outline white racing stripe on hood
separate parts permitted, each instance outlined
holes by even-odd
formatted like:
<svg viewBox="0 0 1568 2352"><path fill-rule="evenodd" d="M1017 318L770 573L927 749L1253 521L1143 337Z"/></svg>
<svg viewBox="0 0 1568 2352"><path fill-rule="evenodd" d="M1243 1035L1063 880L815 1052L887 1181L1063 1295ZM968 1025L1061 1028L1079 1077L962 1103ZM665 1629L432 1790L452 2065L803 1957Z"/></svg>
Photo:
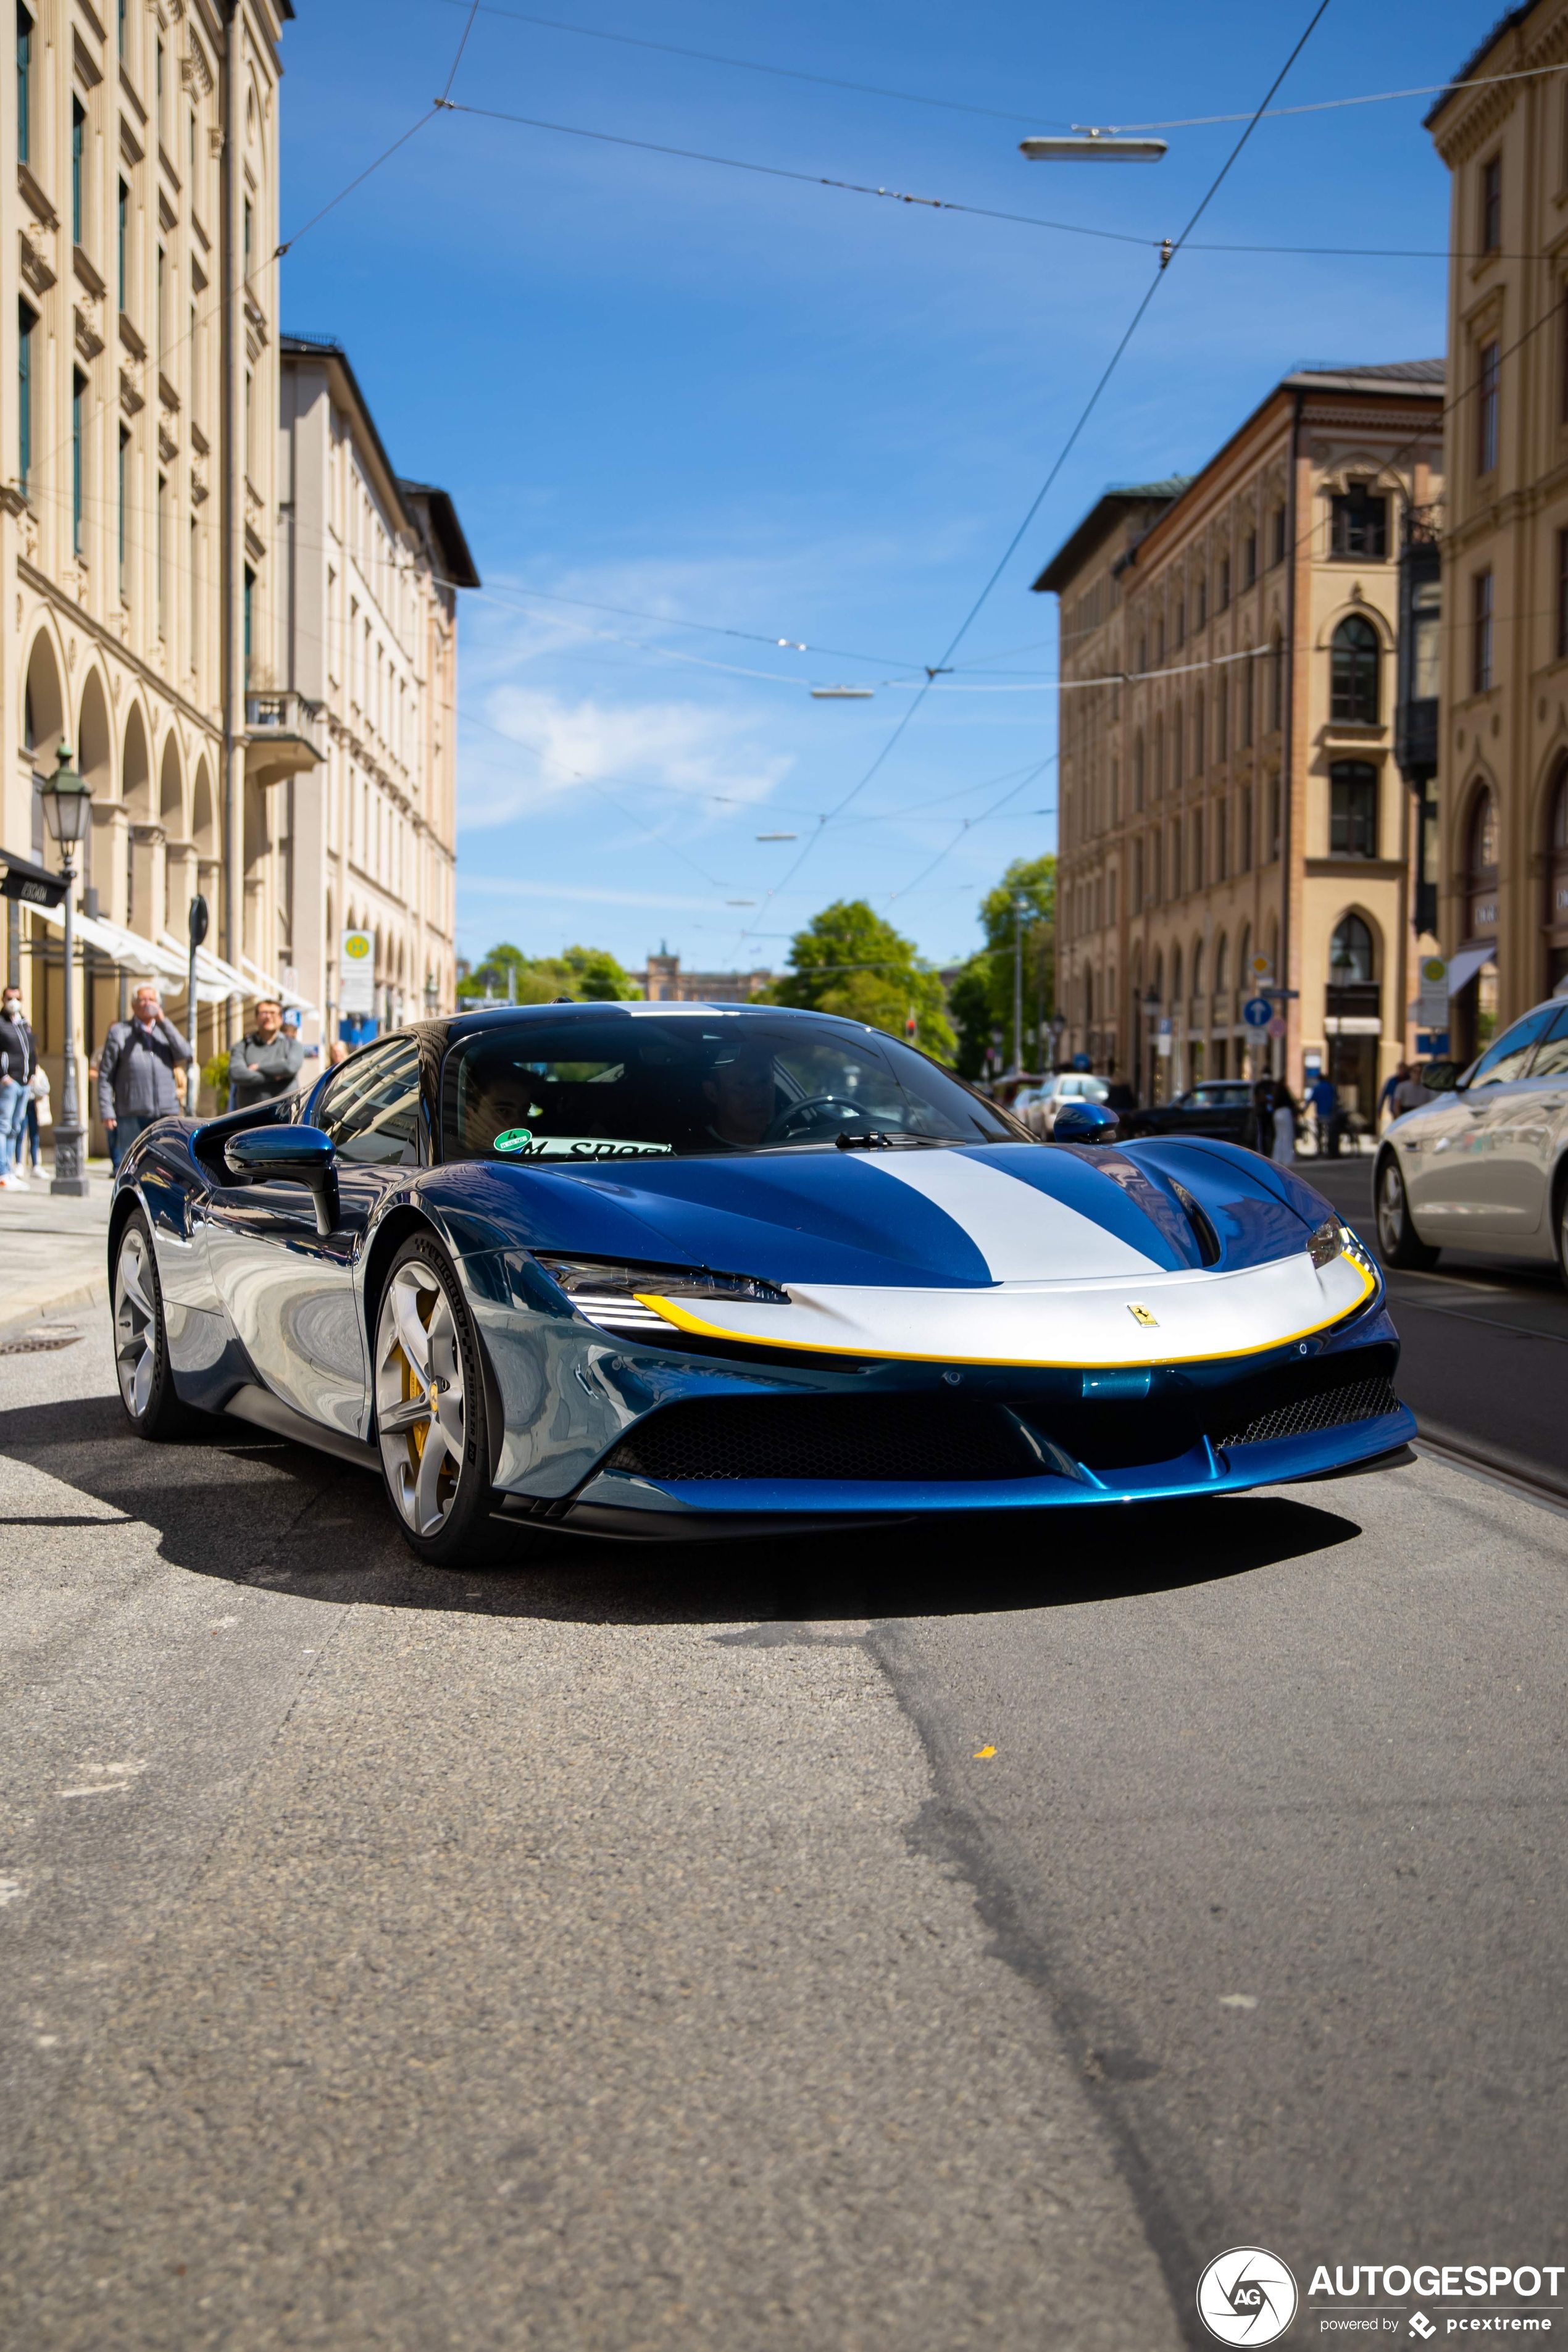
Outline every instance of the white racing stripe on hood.
<svg viewBox="0 0 1568 2352"><path fill-rule="evenodd" d="M1158 1264L1082 1213L993 1164L971 1159L955 1150L886 1152L867 1162L868 1171L903 1184L932 1202L962 1228L984 1257L994 1280L1000 1282L1101 1278L1162 1272Z"/></svg>

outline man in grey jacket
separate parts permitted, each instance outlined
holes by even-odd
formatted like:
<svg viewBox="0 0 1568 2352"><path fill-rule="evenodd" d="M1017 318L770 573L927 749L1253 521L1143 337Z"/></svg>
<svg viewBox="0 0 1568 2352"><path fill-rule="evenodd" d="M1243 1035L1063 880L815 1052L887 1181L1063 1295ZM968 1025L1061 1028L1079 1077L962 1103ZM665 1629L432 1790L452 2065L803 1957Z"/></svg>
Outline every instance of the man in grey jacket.
<svg viewBox="0 0 1568 2352"><path fill-rule="evenodd" d="M193 1063L192 1047L163 1014L155 986L145 982L134 992L132 1020L111 1024L98 1061L98 1113L109 1134L115 1169L132 1141L157 1118L181 1110L174 1072Z"/></svg>
<svg viewBox="0 0 1568 2352"><path fill-rule="evenodd" d="M303 1063L303 1047L297 1031L284 1029L281 1003L269 998L257 1001L255 1027L232 1049L229 1058L229 1075L235 1108L257 1107L289 1092Z"/></svg>

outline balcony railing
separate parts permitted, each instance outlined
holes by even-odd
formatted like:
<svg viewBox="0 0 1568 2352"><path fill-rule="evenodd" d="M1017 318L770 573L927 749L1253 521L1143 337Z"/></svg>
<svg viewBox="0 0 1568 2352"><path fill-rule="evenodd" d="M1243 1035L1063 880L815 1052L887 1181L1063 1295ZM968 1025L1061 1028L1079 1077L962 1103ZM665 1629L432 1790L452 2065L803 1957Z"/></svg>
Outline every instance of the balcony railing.
<svg viewBox="0 0 1568 2352"><path fill-rule="evenodd" d="M247 773L262 782L276 782L326 761L328 736L325 707L290 689L274 691L247 693L246 702Z"/></svg>

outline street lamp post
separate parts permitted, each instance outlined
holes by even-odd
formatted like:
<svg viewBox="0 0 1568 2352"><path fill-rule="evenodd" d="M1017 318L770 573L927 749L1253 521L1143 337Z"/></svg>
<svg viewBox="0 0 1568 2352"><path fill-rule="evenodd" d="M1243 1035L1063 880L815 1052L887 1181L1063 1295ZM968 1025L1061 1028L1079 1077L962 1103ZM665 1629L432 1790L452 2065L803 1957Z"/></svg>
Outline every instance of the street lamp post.
<svg viewBox="0 0 1568 2352"><path fill-rule="evenodd" d="M1014 1070L1021 1075L1023 1068L1022 1042L1023 967L1022 946L1022 927L1024 916L1030 907L1026 893L1015 893L1013 903L1015 917L1015 963L1013 1015Z"/></svg>
<svg viewBox="0 0 1568 2352"><path fill-rule="evenodd" d="M61 853L64 885L64 979L63 1000L64 1051L60 1119L55 1126L55 1171L50 1192L79 1197L87 1197L91 1187L82 1166L82 1129L78 1096L75 1047L74 962L74 914L75 850L85 837L90 820L91 787L70 767L71 747L62 741L58 750L56 772L38 786L46 826Z"/></svg>

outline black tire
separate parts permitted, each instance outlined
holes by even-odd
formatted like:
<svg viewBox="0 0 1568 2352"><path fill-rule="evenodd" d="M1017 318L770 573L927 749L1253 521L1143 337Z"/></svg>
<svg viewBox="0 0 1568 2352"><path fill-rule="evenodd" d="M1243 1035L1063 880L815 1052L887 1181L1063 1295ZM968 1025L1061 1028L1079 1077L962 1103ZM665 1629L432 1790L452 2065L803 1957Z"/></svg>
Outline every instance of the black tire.
<svg viewBox="0 0 1568 2352"><path fill-rule="evenodd" d="M1427 1270L1438 1264L1440 1248L1422 1243L1413 1223L1403 1177L1395 1153L1389 1150L1378 1163L1374 1180L1374 1210L1379 1249L1384 1265L1403 1270Z"/></svg>
<svg viewBox="0 0 1568 2352"><path fill-rule="evenodd" d="M138 1206L127 1217L117 1244L111 1291L111 1314L117 1380L123 1407L136 1434L153 1442L164 1442L191 1433L198 1416L177 1397L171 1369L161 1287L153 1237L144 1214Z"/></svg>
<svg viewBox="0 0 1568 2352"><path fill-rule="evenodd" d="M510 1532L492 1519L488 1415L479 1343L458 1276L445 1251L430 1234L413 1234L397 1249L378 1301L371 1374L376 1409L376 1436L388 1499L405 1542L418 1559L440 1569L476 1564L505 1551ZM389 1430L384 1423L391 1414L402 1416L400 1424Z"/></svg>

